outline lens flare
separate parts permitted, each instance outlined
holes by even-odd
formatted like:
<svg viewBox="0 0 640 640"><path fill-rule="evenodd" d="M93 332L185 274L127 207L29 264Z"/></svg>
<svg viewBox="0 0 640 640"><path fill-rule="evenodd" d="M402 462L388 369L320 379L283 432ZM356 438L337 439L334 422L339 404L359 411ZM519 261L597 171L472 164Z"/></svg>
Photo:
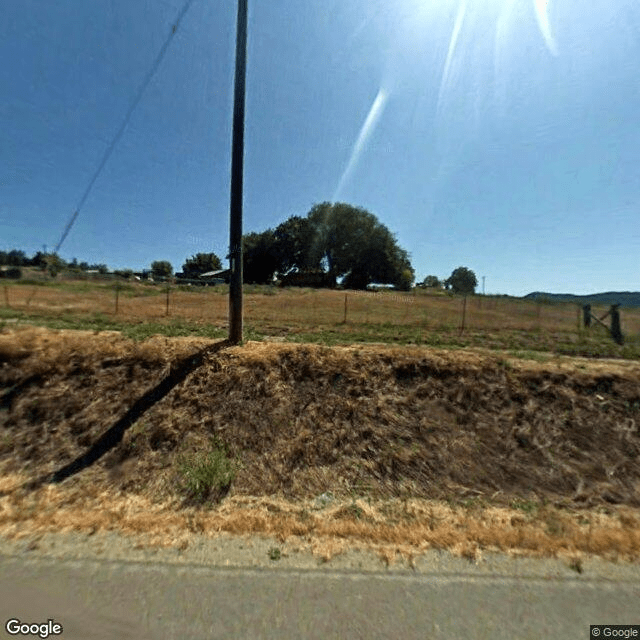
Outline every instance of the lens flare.
<svg viewBox="0 0 640 640"><path fill-rule="evenodd" d="M350 178L358 162L367 142L378 123L383 113L385 107L388 100L389 94L387 90L381 87L375 98L367 116L354 146L348 163L341 177L333 196L333 202L337 201L345 185Z"/></svg>
<svg viewBox="0 0 640 640"><path fill-rule="evenodd" d="M547 47L554 56L558 55L557 45L551 31L551 27L548 12L548 0L534 0L534 4L536 16L541 33Z"/></svg>
<svg viewBox="0 0 640 640"><path fill-rule="evenodd" d="M437 109L439 112L442 104L443 96L447 89L450 81L450 76L452 63L456 50L461 30L463 25L466 12L466 3L462 1L458 11L453 29L443 70L438 99L438 105Z"/></svg>
<svg viewBox="0 0 640 640"><path fill-rule="evenodd" d="M452 0L446 2L426 2L422 0L403 0L404 11L391 11L384 0L371 0L381 16L392 26L393 33L379 90L365 119L333 196L334 203L353 176L369 140L379 123L390 96L416 90L412 86L423 77L436 84L438 91L433 101L436 111L427 117L432 118L437 140L437 155L442 156L438 175L456 163L455 155L466 143L458 132L478 130L488 109L505 110L507 106L509 69L511 62L511 47L517 45L516 34L523 28L530 28L534 21L548 51L554 56L559 55L549 16L549 0L532 0L533 5L517 0ZM369 26L371 14L357 28L352 37L357 37ZM421 100L425 111L432 109L428 93L424 89ZM418 101L415 100L413 123L418 119Z"/></svg>

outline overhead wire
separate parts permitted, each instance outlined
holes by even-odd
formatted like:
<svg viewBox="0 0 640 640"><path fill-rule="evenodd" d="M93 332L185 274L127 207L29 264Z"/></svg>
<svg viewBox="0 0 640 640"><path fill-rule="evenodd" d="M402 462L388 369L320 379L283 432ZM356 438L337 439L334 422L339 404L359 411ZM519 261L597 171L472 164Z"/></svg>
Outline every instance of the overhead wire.
<svg viewBox="0 0 640 640"><path fill-rule="evenodd" d="M54 253L58 253L59 250L69 233L94 184L102 171L113 151L116 145L122 136L128 124L133 113L141 99L149 83L157 71L168 48L170 43L177 31L184 16L193 2L193 0L187 0L178 14L172 25L170 33L164 42L158 54L138 90L130 106L120 127L103 155L102 159L87 186L75 210L65 228L60 239L55 248Z"/></svg>

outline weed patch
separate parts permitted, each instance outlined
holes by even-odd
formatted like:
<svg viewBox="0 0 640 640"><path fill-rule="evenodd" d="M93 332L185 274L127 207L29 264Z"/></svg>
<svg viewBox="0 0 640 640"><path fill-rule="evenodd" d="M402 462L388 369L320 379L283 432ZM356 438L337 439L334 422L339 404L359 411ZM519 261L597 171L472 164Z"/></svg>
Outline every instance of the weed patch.
<svg viewBox="0 0 640 640"><path fill-rule="evenodd" d="M189 502L201 504L209 500L216 502L220 501L229 491L235 476L238 465L236 461L229 457L226 447L216 443L210 451L193 453L189 455L183 454L177 461L179 480L179 488Z"/></svg>

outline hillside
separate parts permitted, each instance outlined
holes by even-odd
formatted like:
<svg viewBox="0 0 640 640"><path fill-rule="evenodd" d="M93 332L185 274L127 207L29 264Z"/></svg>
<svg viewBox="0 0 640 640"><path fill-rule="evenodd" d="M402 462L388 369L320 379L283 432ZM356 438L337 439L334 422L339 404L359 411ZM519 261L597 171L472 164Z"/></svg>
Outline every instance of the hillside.
<svg viewBox="0 0 640 640"><path fill-rule="evenodd" d="M578 304L595 304L606 305L619 304L623 307L628 308L640 308L640 292L608 292L585 295L563 294L559 294L540 292L533 292L524 296L524 299L537 300L546 300L558 302L570 302Z"/></svg>
<svg viewBox="0 0 640 640"><path fill-rule="evenodd" d="M479 548L517 549L531 553L580 552L640 557L640 535L637 514L640 503L640 376L637 362L561 358L547 363L511 359L479 352L374 346L332 347L249 342L241 348L205 339L158 337L136 344L112 332L54 332L34 327L0 332L0 533L14 535L70 528L76 531L126 530L176 540L190 532L258 533L376 544L458 548L474 557ZM239 464L227 483L201 493L197 512L184 486L198 459L208 452L234 458Z"/></svg>

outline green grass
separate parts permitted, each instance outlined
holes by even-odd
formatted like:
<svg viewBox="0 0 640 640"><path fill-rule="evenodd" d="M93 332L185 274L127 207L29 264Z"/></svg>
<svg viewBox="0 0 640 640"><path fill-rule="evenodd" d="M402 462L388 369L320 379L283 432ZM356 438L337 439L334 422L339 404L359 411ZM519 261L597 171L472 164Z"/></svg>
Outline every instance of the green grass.
<svg viewBox="0 0 640 640"><path fill-rule="evenodd" d="M0 323L4 326L12 326L23 324L31 324L58 330L119 331L124 337L137 341L142 341L154 335L162 335L170 337L180 337L189 336L216 339L226 338L227 330L212 325L190 322L180 319L169 319L165 322L147 322L129 323L97 313L82 317L69 314L50 316L41 314L37 315L5 308L0 308ZM261 339L261 335L251 329L246 332L247 339ZM16 319L16 323L8 323L8 319Z"/></svg>
<svg viewBox="0 0 640 640"><path fill-rule="evenodd" d="M513 357L543 362L549 359L549 354L595 358L613 358L640 359L640 338L628 335L623 346L616 345L606 334L579 337L569 332L554 332L501 331L489 332L468 330L461 335L457 329L443 325L435 328L387 323L337 323L310 330L299 324L286 328L285 341L296 343L316 343L328 346L356 344L381 343L396 345L415 345L446 349L473 348L508 351ZM20 324L31 324L57 329L104 331L119 331L127 338L140 341L157 334L173 337L189 336L221 339L226 337L228 330L204 322L173 317L160 321L123 320L118 317L99 313L85 314L22 310L0 307L0 322L7 327L9 318ZM269 326L261 326L245 325L244 334L245 340L260 340L271 333Z"/></svg>
<svg viewBox="0 0 640 640"><path fill-rule="evenodd" d="M277 561L281 559L282 555L281 550L277 547L271 547L268 551L268 555L271 561Z"/></svg>
<svg viewBox="0 0 640 640"><path fill-rule="evenodd" d="M539 507L538 503L532 500L525 500L515 499L511 504L511 508L516 509L528 514L534 514L538 511Z"/></svg>
<svg viewBox="0 0 640 640"><path fill-rule="evenodd" d="M180 491L190 500L201 503L210 498L216 501L224 496L232 483L239 465L237 460L230 458L226 447L218 442L214 442L210 451L204 452L200 451L189 455L183 455L177 460Z"/></svg>
<svg viewBox="0 0 640 640"><path fill-rule="evenodd" d="M213 339L224 339L227 335L226 330L220 328L212 325L201 325L177 319L163 323L157 322L147 322L136 324L123 324L120 330L124 337L138 341L142 341L154 335L162 335L170 337L201 337Z"/></svg>
<svg viewBox="0 0 640 640"><path fill-rule="evenodd" d="M518 351L510 352L509 355L517 359L530 360L543 363L548 362L553 359L553 356L539 352L528 350L524 351Z"/></svg>

